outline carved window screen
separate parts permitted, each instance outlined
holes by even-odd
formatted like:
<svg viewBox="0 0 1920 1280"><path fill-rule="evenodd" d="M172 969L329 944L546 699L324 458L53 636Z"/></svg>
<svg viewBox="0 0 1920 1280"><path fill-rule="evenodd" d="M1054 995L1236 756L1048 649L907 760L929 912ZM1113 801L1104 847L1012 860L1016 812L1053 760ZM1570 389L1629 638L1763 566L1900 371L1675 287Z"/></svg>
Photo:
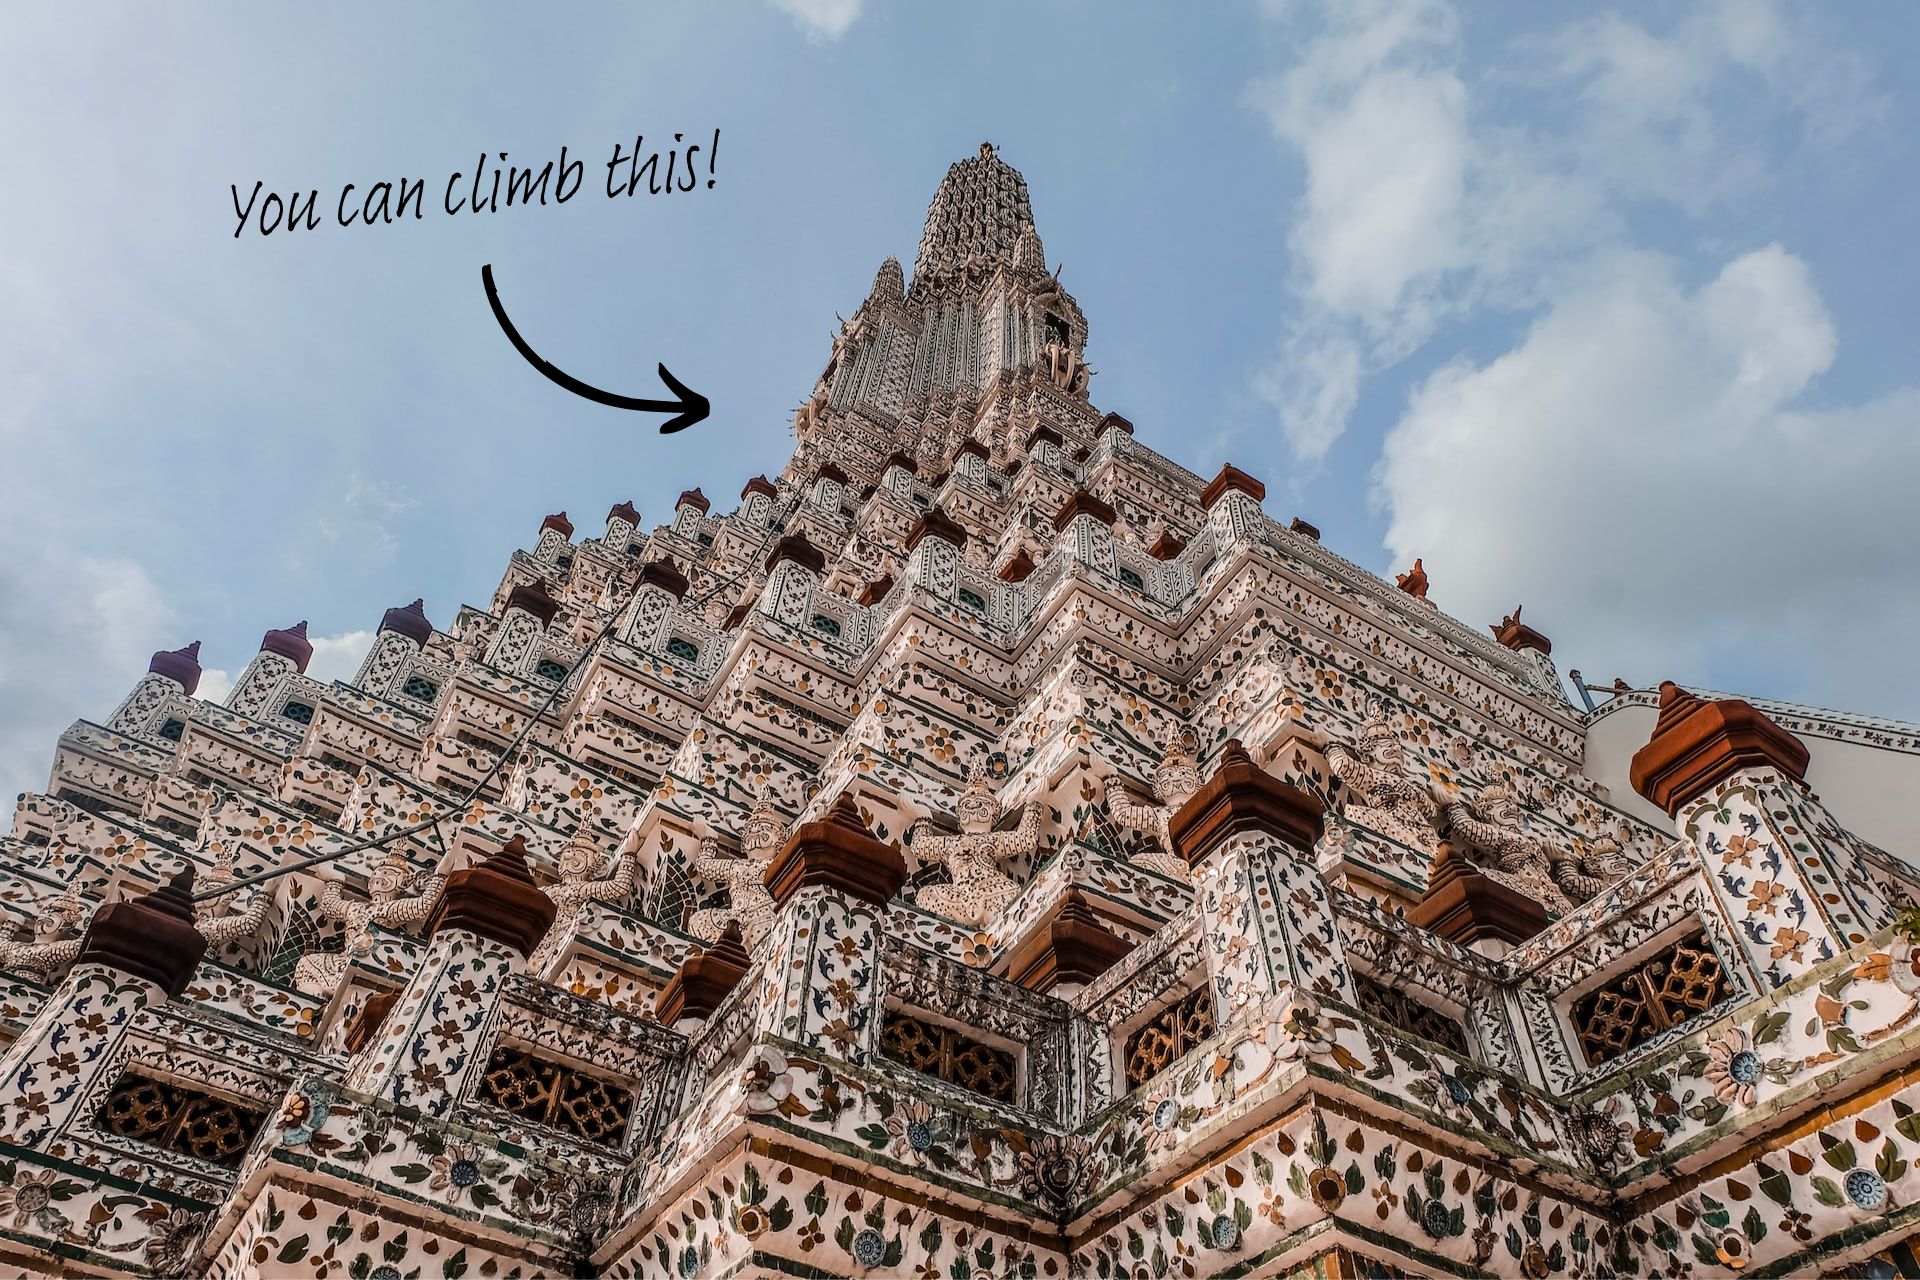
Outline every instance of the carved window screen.
<svg viewBox="0 0 1920 1280"><path fill-rule="evenodd" d="M952 1028L924 1020L901 1011L890 1011L882 1026L881 1054L908 1068L1003 1102L1014 1102L1016 1062L1014 1053L979 1042Z"/></svg>
<svg viewBox="0 0 1920 1280"><path fill-rule="evenodd" d="M635 1105L633 1088L514 1048L502 1046L493 1053L481 1082L482 1096L488 1101L533 1122L559 1129L591 1142L617 1146L623 1139Z"/></svg>
<svg viewBox="0 0 1920 1280"><path fill-rule="evenodd" d="M264 1121L264 1114L226 1099L129 1071L122 1075L94 1117L96 1126L111 1134L230 1168L238 1165Z"/></svg>
<svg viewBox="0 0 1920 1280"><path fill-rule="evenodd" d="M1429 1040L1464 1056L1471 1056L1471 1048L1464 1029L1458 1020L1364 974L1354 973L1354 977L1360 1010L1402 1031Z"/></svg>
<svg viewBox="0 0 1920 1280"><path fill-rule="evenodd" d="M1138 1087L1215 1033L1215 1021L1211 990L1204 985L1169 1006L1129 1035L1124 1048L1126 1078L1129 1089Z"/></svg>
<svg viewBox="0 0 1920 1280"><path fill-rule="evenodd" d="M1729 994L1730 988L1723 967L1700 930L1579 999L1572 1010L1576 1034L1589 1065L1598 1065L1712 1008Z"/></svg>

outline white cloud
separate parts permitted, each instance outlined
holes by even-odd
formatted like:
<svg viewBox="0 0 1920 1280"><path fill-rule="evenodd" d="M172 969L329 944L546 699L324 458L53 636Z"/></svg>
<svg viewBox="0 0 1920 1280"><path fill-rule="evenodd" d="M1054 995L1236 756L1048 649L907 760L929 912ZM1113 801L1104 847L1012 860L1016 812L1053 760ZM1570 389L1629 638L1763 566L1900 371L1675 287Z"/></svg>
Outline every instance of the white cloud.
<svg viewBox="0 0 1920 1280"><path fill-rule="evenodd" d="M75 556L56 545L15 542L0 548L0 795L44 788L57 736L78 717L103 722L145 671L156 635L165 635L173 614L139 565L125 559Z"/></svg>
<svg viewBox="0 0 1920 1280"><path fill-rule="evenodd" d="M1528 620L1555 638L1558 659L1604 681L1619 673L1635 685L1764 663L1829 703L1886 706L1889 691L1909 686L1910 638L1920 624L1920 600L1911 588L1911 478L1920 468L1920 388L1853 409L1800 413L1792 403L1834 360L1836 332L1804 263L1776 245L1733 259L1710 283L1688 292L1655 255L1620 255L1555 303L1514 350L1484 365L1455 364L1426 379L1387 438L1377 480L1392 517L1386 541L1397 563L1424 556L1437 604L1460 617L1490 621L1529 600Z"/></svg>
<svg viewBox="0 0 1920 1280"><path fill-rule="evenodd" d="M207 701L218 703L223 702L233 687L233 678L227 669L203 668L200 681L196 689L196 696Z"/></svg>
<svg viewBox="0 0 1920 1280"><path fill-rule="evenodd" d="M337 680L352 680L375 638L375 632L360 630L329 637L316 637L311 639L314 651L306 673L311 678L325 683Z"/></svg>
<svg viewBox="0 0 1920 1280"><path fill-rule="evenodd" d="M815 39L834 40L842 36L858 17L863 7L864 0L773 0L774 5L791 16Z"/></svg>
<svg viewBox="0 0 1920 1280"><path fill-rule="evenodd" d="M1444 0L1367 0L1326 10L1273 6L1299 55L1283 73L1252 84L1247 98L1304 166L1304 188L1290 218L1295 298L1273 365L1255 374L1255 390L1274 404L1295 458L1317 461L1344 429L1366 379L1420 349L1444 324L1491 310L1527 312L1548 305L1583 278L1597 256L1621 251L1628 217L1649 199L1696 217L1748 195L1769 177L1769 147L1789 146L1793 129L1755 130L1753 111L1787 114L1806 144L1836 136L1849 103L1857 116L1865 103L1858 68L1829 58L1792 34L1776 9L1758 0L1701 8L1658 33L1614 14L1581 19L1545 37L1520 37L1488 57L1469 59L1456 13Z"/></svg>

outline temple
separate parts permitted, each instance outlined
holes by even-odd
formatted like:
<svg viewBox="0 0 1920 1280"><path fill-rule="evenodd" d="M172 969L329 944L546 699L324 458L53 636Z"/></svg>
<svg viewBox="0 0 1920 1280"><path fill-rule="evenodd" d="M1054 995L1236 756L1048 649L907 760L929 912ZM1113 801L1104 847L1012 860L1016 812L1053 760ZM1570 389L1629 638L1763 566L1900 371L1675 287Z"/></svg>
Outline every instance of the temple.
<svg viewBox="0 0 1920 1280"><path fill-rule="evenodd" d="M1198 476L1141 441L1177 434L1100 406L1085 316L1045 257L1025 179L987 145L949 168L931 203L911 275L889 256L831 343L779 475L747 478L729 511L694 488L653 528L626 502L591 529L548 515L479 605L390 608L352 681L311 680L305 624L269 631L223 701L198 698L199 646L159 651L119 706L60 735L45 792L22 795L0 855L0 1273L237 1277L882 1277L1885 1276L1920 1274L1920 953L1913 940L1920 727L1661 684L1576 704L1534 624L1448 616L1444 562L1382 579L1339 556L1242 469Z"/></svg>

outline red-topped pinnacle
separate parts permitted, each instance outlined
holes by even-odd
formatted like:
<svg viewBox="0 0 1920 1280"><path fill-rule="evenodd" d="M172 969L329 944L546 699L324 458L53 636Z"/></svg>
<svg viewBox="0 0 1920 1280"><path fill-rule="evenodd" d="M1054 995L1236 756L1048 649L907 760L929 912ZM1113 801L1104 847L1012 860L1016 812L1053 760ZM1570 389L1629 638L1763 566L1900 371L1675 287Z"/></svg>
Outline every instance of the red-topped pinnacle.
<svg viewBox="0 0 1920 1280"><path fill-rule="evenodd" d="M550 623L561 607L559 602L553 598L544 581L537 579L532 582L518 585L511 590L505 603L505 609L519 608L533 615L544 626Z"/></svg>
<svg viewBox="0 0 1920 1280"><path fill-rule="evenodd" d="M751 962L739 923L731 920L718 938L704 948L692 951L660 991L655 1002L655 1020L669 1027L691 1020L702 1021L712 1014L745 974Z"/></svg>
<svg viewBox="0 0 1920 1280"><path fill-rule="evenodd" d="M556 513L547 515L543 520L540 527L542 531L552 529L560 533L563 539L570 540L575 529L564 510Z"/></svg>
<svg viewBox="0 0 1920 1280"><path fill-rule="evenodd" d="M764 882L771 895L782 905L806 887L824 887L877 906L890 902L904 884L908 872L899 850L876 839L861 820L857 803L844 791L824 818L797 827L765 871Z"/></svg>

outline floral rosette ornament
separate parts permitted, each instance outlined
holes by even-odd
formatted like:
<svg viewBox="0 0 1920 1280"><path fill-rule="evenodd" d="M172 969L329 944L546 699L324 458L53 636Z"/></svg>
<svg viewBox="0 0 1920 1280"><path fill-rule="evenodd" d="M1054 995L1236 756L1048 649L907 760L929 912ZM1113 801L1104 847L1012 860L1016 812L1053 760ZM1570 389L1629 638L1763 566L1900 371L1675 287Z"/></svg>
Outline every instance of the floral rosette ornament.
<svg viewBox="0 0 1920 1280"><path fill-rule="evenodd" d="M1296 991L1289 998L1270 1027L1269 1042L1277 1060L1285 1062L1320 1056L1332 1051L1334 1043L1318 1002L1311 997Z"/></svg>
<svg viewBox="0 0 1920 1280"><path fill-rule="evenodd" d="M1762 1072L1762 1063L1750 1037L1744 1030L1734 1029L1706 1045L1705 1077L1718 1099L1727 1105L1747 1108L1753 1104Z"/></svg>
<svg viewBox="0 0 1920 1280"><path fill-rule="evenodd" d="M788 1061L779 1050L769 1045L763 1045L756 1049L745 1064L739 1084L746 1109L750 1114L805 1114L805 1106L793 1098L794 1085Z"/></svg>
<svg viewBox="0 0 1920 1280"><path fill-rule="evenodd" d="M1095 1157L1093 1144L1081 1136L1045 1134L1035 1139L1017 1155L1022 1194L1041 1202L1052 1210L1056 1216L1063 1216L1088 1194L1100 1177L1101 1165Z"/></svg>
<svg viewBox="0 0 1920 1280"><path fill-rule="evenodd" d="M1889 976L1897 989L1908 996L1920 998L1920 941L1910 936L1897 936L1891 949L1891 966Z"/></svg>

